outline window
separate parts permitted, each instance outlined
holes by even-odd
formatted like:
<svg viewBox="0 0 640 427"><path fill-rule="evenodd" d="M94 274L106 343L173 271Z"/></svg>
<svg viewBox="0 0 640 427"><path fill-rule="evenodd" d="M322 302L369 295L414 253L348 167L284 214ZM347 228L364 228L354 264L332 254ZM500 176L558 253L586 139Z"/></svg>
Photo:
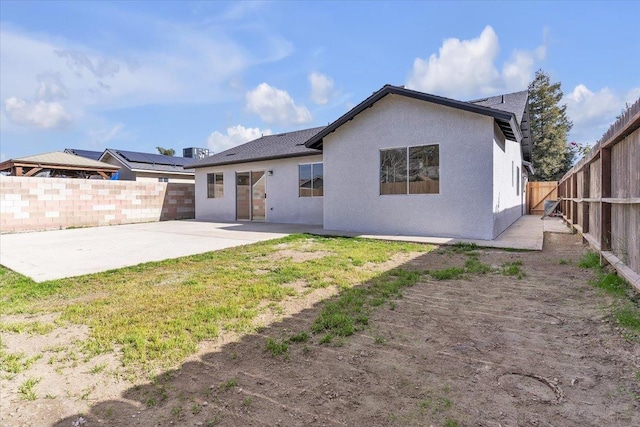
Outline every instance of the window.
<svg viewBox="0 0 640 427"><path fill-rule="evenodd" d="M382 150L380 152L380 195L401 194L439 194L439 144L430 145Z"/></svg>
<svg viewBox="0 0 640 427"><path fill-rule="evenodd" d="M312 164L303 164L299 165L299 197L323 197L323 163L314 163Z"/></svg>
<svg viewBox="0 0 640 427"><path fill-rule="evenodd" d="M516 167L516 195L519 195L520 185L520 171L519 167Z"/></svg>
<svg viewBox="0 0 640 427"><path fill-rule="evenodd" d="M223 188L223 173L208 173L207 176L207 198L222 198L224 193Z"/></svg>
<svg viewBox="0 0 640 427"><path fill-rule="evenodd" d="M158 182L169 182L169 179L166 177L159 177L158 180Z"/></svg>

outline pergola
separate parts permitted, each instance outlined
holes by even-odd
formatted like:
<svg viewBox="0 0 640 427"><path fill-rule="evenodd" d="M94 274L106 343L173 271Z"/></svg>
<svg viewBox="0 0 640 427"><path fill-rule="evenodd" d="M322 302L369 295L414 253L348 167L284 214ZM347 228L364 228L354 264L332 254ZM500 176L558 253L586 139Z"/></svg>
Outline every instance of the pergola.
<svg viewBox="0 0 640 427"><path fill-rule="evenodd" d="M0 171L11 176L23 176L27 177L38 176L53 177L76 178L90 178L97 175L103 179L110 179L111 175L119 170L119 167L107 163L94 160L63 152L51 152L42 154L12 159L0 163Z"/></svg>

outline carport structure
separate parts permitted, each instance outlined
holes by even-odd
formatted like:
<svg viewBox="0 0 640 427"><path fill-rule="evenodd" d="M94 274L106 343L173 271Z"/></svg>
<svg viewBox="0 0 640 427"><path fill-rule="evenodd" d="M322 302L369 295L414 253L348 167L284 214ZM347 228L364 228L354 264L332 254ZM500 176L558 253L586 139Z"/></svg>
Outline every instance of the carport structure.
<svg viewBox="0 0 640 427"><path fill-rule="evenodd" d="M94 160L63 152L51 152L13 159L0 163L0 172L5 172L12 176L23 176L27 177L36 176L55 177L86 178L97 177L103 179L110 179L111 175L119 170L119 167L107 163Z"/></svg>

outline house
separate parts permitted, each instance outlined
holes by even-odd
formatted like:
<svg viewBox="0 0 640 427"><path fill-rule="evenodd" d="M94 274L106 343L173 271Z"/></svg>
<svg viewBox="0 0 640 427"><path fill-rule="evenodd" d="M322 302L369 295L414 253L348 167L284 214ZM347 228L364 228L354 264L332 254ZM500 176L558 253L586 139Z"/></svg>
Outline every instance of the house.
<svg viewBox="0 0 640 427"><path fill-rule="evenodd" d="M435 236L490 240L495 238L524 213L524 191L531 159L527 92L520 92L468 102L459 101L394 86L386 85L328 126L263 137L193 163L196 177L196 219L226 221L247 220L321 225L328 230L385 234Z"/></svg>
<svg viewBox="0 0 640 427"><path fill-rule="evenodd" d="M108 179L119 170L119 167L106 163L90 159L65 152L51 152L12 159L0 163L0 172L4 174L15 176L36 177L82 178Z"/></svg>
<svg viewBox="0 0 640 427"><path fill-rule="evenodd" d="M194 158L189 158L156 154L113 149L107 149L100 155L100 161L119 166L120 170L118 180L146 181L186 183L194 183L194 171L191 169L185 169L184 166L194 161Z"/></svg>
<svg viewBox="0 0 640 427"><path fill-rule="evenodd" d="M79 149L65 148L64 152L67 153L72 154L94 160L99 161L100 158L103 152L104 151L98 151Z"/></svg>

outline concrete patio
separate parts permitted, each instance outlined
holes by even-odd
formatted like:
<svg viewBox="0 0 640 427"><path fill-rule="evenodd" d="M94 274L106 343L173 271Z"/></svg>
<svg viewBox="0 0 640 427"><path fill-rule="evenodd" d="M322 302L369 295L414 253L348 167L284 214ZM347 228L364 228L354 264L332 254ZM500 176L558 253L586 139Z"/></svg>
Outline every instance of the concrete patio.
<svg viewBox="0 0 640 427"><path fill-rule="evenodd" d="M4 234L0 239L0 264L29 277L38 282L95 273L153 261L158 261L223 249L282 237L295 233L309 233L328 236L343 236L444 245L460 242L471 243L486 247L532 250L542 250L544 232L571 232L558 217L541 220L539 216L523 216L497 238L491 241L435 237L363 234L325 230L319 227L293 224L253 223L219 223L190 220L161 222L14 234Z"/></svg>

